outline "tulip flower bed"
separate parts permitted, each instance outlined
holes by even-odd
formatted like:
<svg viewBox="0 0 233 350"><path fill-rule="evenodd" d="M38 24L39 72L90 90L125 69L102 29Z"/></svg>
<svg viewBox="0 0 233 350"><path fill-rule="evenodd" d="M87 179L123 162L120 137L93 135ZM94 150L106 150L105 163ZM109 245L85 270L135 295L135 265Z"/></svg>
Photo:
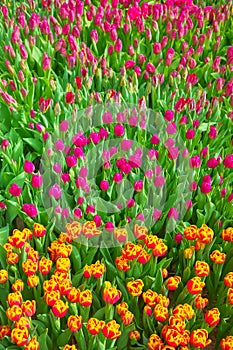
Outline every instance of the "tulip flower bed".
<svg viewBox="0 0 233 350"><path fill-rule="evenodd" d="M141 349L160 350L216 349L233 350L233 203L232 181L233 158L233 45L233 2L186 0L144 1L134 0L29 0L23 1L2 1L0 7L0 75L0 349L49 350Z"/></svg>

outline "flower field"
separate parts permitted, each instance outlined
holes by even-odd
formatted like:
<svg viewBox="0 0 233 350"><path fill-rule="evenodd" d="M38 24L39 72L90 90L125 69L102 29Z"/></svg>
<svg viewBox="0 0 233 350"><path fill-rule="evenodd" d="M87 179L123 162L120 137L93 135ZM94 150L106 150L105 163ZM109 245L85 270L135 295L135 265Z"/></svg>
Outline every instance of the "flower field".
<svg viewBox="0 0 233 350"><path fill-rule="evenodd" d="M0 3L0 302L0 350L131 350L135 349L164 350L206 349L233 350L233 41L233 1L185 0L42 0L4 1Z"/></svg>

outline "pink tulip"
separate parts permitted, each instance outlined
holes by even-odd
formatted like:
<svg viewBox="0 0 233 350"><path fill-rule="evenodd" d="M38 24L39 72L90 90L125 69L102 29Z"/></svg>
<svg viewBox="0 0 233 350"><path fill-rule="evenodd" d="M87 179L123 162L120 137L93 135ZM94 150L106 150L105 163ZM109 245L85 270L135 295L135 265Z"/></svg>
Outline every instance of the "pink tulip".
<svg viewBox="0 0 233 350"><path fill-rule="evenodd" d="M212 188L211 183L207 182L202 182L201 187L201 192L205 194L209 194L207 193L211 192Z"/></svg>
<svg viewBox="0 0 233 350"><path fill-rule="evenodd" d="M68 167L75 167L77 165L77 161L75 157L73 156L67 156L66 159L66 163Z"/></svg>
<svg viewBox="0 0 233 350"><path fill-rule="evenodd" d="M191 129L187 130L186 134L186 138L189 140L191 140L195 137L195 133L196 133L194 129Z"/></svg>
<svg viewBox="0 0 233 350"><path fill-rule="evenodd" d="M25 160L24 167L24 171L27 173L32 173L35 169L35 167L33 163L27 160Z"/></svg>
<svg viewBox="0 0 233 350"><path fill-rule="evenodd" d="M141 180L137 180L139 181L135 181L134 184L134 190L137 192L141 192L143 188L143 181Z"/></svg>
<svg viewBox="0 0 233 350"><path fill-rule="evenodd" d="M70 182L70 175L68 173L65 173L61 174L61 180L65 183L66 182Z"/></svg>
<svg viewBox="0 0 233 350"><path fill-rule="evenodd" d="M74 217L78 219L78 220L82 218L82 210L80 208L76 208L74 211Z"/></svg>
<svg viewBox="0 0 233 350"><path fill-rule="evenodd" d="M24 205L23 203L22 210L23 211L30 217L32 217L32 218L37 216L38 215L38 211L37 209L33 204L29 204L25 203Z"/></svg>
<svg viewBox="0 0 233 350"><path fill-rule="evenodd" d="M107 191L109 187L109 184L107 180L101 180L100 183L100 189L103 191Z"/></svg>
<svg viewBox="0 0 233 350"><path fill-rule="evenodd" d="M155 222L159 220L162 214L162 211L156 208L155 208L152 215Z"/></svg>
<svg viewBox="0 0 233 350"><path fill-rule="evenodd" d="M37 174L32 174L32 178L31 181L32 187L37 188L41 187L43 182L43 179L41 175Z"/></svg>
<svg viewBox="0 0 233 350"><path fill-rule="evenodd" d="M53 184L55 185L51 186L48 192L49 196L55 198L57 201L62 195L62 190L58 184Z"/></svg>
<svg viewBox="0 0 233 350"><path fill-rule="evenodd" d="M160 142L160 138L159 138L158 134L154 134L151 138L150 142L151 142L152 145L156 145Z"/></svg>
<svg viewBox="0 0 233 350"><path fill-rule="evenodd" d="M166 110L164 114L164 119L167 121L172 121L174 118L174 111L170 110Z"/></svg>
<svg viewBox="0 0 233 350"><path fill-rule="evenodd" d="M105 225L105 230L108 232L113 232L114 230L114 224L111 222L106 222Z"/></svg>
<svg viewBox="0 0 233 350"><path fill-rule="evenodd" d="M124 135L125 131L124 126L121 124L117 124L114 128L114 134L118 137L120 137Z"/></svg>
<svg viewBox="0 0 233 350"><path fill-rule="evenodd" d="M213 168L217 167L219 163L217 159L215 158L210 158L207 162L208 169L209 168Z"/></svg>
<svg viewBox="0 0 233 350"><path fill-rule="evenodd" d="M177 220L179 216L179 214L176 208L170 208L168 214L168 218L171 219Z"/></svg>
<svg viewBox="0 0 233 350"><path fill-rule="evenodd" d="M174 238L174 241L178 244L180 244L183 239L183 235L181 233L177 233Z"/></svg>
<svg viewBox="0 0 233 350"><path fill-rule="evenodd" d="M169 48L167 51L166 56L166 66L170 66L172 62L175 52L173 48Z"/></svg>
<svg viewBox="0 0 233 350"><path fill-rule="evenodd" d="M201 161L199 156L192 156L194 157L190 158L189 163L191 168L199 168L201 164Z"/></svg>
<svg viewBox="0 0 233 350"><path fill-rule="evenodd" d="M233 154L229 154L228 156L227 154L223 162L223 163L226 168L232 169L233 167Z"/></svg>
<svg viewBox="0 0 233 350"><path fill-rule="evenodd" d="M15 197L16 197L20 196L22 192L22 188L16 184L14 182L9 188L9 190L8 190L11 195Z"/></svg>
<svg viewBox="0 0 233 350"><path fill-rule="evenodd" d="M42 62L42 69L45 70L45 71L50 69L51 67L51 59L52 61L51 57L48 56L46 52L43 53Z"/></svg>
<svg viewBox="0 0 233 350"><path fill-rule="evenodd" d="M156 54L160 54L162 47L161 48L161 43L157 42L156 41L153 45L153 53Z"/></svg>

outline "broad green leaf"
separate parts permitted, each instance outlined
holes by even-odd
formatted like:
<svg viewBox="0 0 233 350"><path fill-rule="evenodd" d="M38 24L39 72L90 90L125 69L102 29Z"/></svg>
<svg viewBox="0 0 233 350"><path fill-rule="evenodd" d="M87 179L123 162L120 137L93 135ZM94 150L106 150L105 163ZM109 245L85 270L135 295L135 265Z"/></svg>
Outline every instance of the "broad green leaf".
<svg viewBox="0 0 233 350"><path fill-rule="evenodd" d="M49 338L48 335L48 329L45 329L38 338L38 342L40 343L41 349L42 350L49 350L47 343L47 338Z"/></svg>
<svg viewBox="0 0 233 350"><path fill-rule="evenodd" d="M27 144L31 146L33 150L34 150L38 153L41 154L42 150L43 150L43 146L41 141L37 139L29 138L23 138L23 139Z"/></svg>
<svg viewBox="0 0 233 350"><path fill-rule="evenodd" d="M77 272L75 271L79 272L79 271L82 267L81 257L79 251L77 247L73 245L72 247L72 251L70 257L71 263L72 261L74 271Z"/></svg>
<svg viewBox="0 0 233 350"><path fill-rule="evenodd" d="M100 320L104 320L105 314L105 307L104 307L100 309L96 311L96 312L93 316L93 317L98 319Z"/></svg>
<svg viewBox="0 0 233 350"><path fill-rule="evenodd" d="M7 265L7 252L5 248L1 245L0 246L0 260L1 268L6 269Z"/></svg>
<svg viewBox="0 0 233 350"><path fill-rule="evenodd" d="M9 225L7 224L8 225L2 228L0 228L0 245L4 245L7 241L9 234ZM3 249L5 250L4 247Z"/></svg>
<svg viewBox="0 0 233 350"><path fill-rule="evenodd" d="M133 322L132 324L128 325L129 326L124 327L123 331L119 339L118 340L117 345L117 349L119 350L123 350L127 349L127 345L129 340L129 332L135 330L135 326Z"/></svg>
<svg viewBox="0 0 233 350"><path fill-rule="evenodd" d="M58 346L63 346L67 344L68 344L70 338L72 334L71 330L68 328L60 334L57 339L57 342Z"/></svg>

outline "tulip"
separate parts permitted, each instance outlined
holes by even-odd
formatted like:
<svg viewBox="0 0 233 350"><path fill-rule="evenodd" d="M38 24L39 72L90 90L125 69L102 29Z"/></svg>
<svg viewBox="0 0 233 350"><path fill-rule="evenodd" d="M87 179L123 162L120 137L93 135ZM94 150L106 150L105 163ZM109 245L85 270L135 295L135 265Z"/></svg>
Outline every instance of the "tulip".
<svg viewBox="0 0 233 350"><path fill-rule="evenodd" d="M9 189L10 190L8 190L11 195L16 197L20 196L22 192L22 188L16 184L12 183Z"/></svg>

